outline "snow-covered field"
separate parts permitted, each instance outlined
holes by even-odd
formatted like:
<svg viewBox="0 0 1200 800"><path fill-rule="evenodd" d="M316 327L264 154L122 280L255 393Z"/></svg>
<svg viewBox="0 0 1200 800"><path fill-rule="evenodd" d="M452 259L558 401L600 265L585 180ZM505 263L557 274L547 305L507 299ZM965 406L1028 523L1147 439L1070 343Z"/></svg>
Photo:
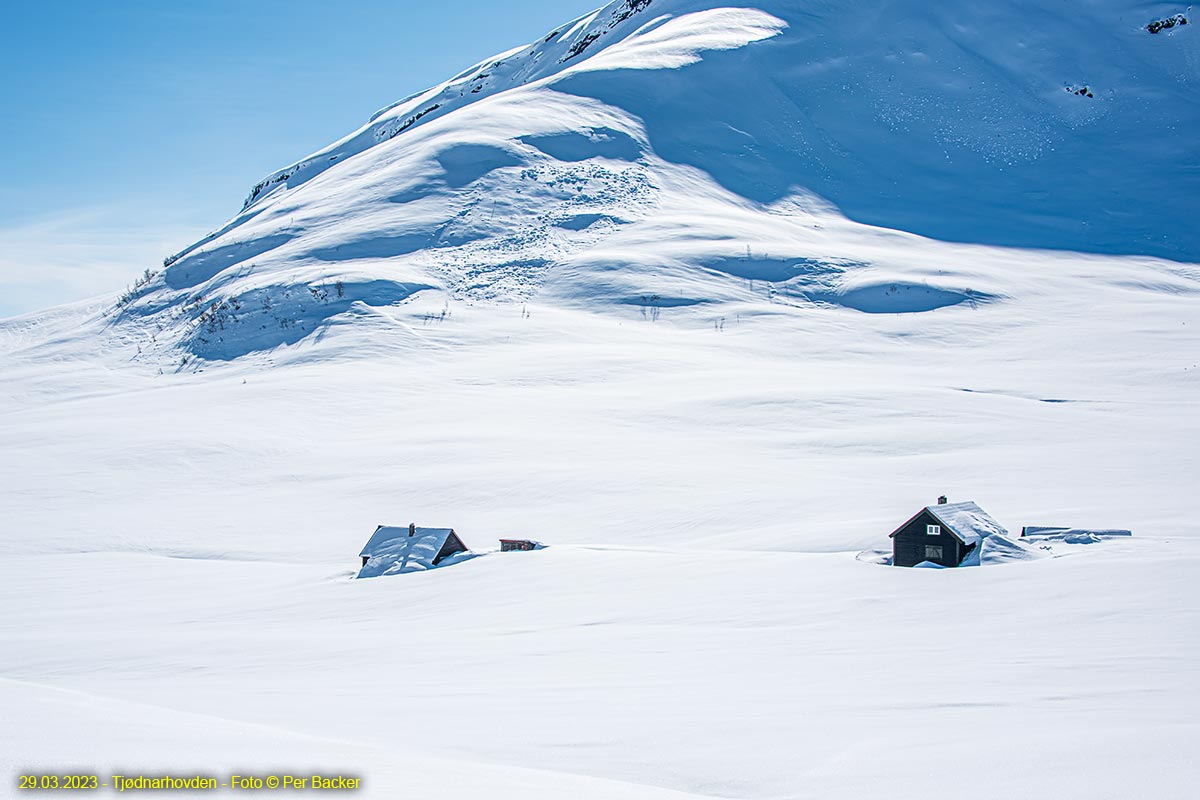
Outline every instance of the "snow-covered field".
<svg viewBox="0 0 1200 800"><path fill-rule="evenodd" d="M130 293L0 322L0 773L53 769L217 775L285 771L362 775L365 798L1185 798L1195 795L1200 711L1200 530L1195 513L1200 446L1200 250L1185 220L1199 206L1193 167L1100 191L1144 159L1196 158L1195 137L1132 130L1131 114L1157 92L1159 121L1182 130L1197 117L1195 28L1152 35L1137 27L1171 12L1164 4L1092 2L1054 56L1034 34L1045 29L1032 4L1003 2L995 14L894 2L879 12L926 46L888 54L886 28L836 26L843 3L760 2L757 11L657 0L613 24L624 2L378 116L368 127L258 191L241 216ZM1012 137L986 145L947 133L976 111L932 112L934 94L958 92L965 65L953 60L901 87L914 142L940 142L954 168L930 178L919 146L897 170L917 196L944 191L940 207L853 189L858 170L877 171L888 142L849 141L798 105L808 155L778 165L779 106L738 129L766 149L739 150L716 73L793 64L755 91L795 98L793 81L837 82L886 62L955 53L1002 85L1089 55L1128 33L1109 61L1140 63L1098 113L1071 118L1077 94L1011 94ZM1026 524L1133 529L1131 538L1047 545L1043 558L955 570L888 569L861 555L939 494L977 502L1013 533ZM426 572L356 581L359 549L378 524L452 526L480 557ZM1081 184L1004 211L1001 179L1029 183L1045 153L1012 150L1032 119L1046 126L1040 142L1097 153ZM648 74L674 91L700 75L693 141L643 107ZM997 61L979 41L1024 40L1034 56ZM540 539L546 550L495 553L500 536ZM976 243L941 242L866 222L959 240L983 217ZM1063 219L1112 224L1088 242ZM1110 144L1127 133L1152 155ZM829 54L860 41L859 60ZM437 100L441 108L386 137ZM799 187L770 196L786 172ZM1154 240L1154 213L1173 234Z"/></svg>
<svg viewBox="0 0 1200 800"><path fill-rule="evenodd" d="M368 796L475 797L656 797L668 790L713 797L1187 797L1194 777L1200 655L1195 583L1200 557L1194 510L1198 431L1194 358L1200 324L1194 293L1106 287L1096 278L1076 299L893 316L830 309L805 314L760 305L717 332L689 311L654 322L539 309L461 307L440 324L411 327L418 344L363 361L321 357L380 337L351 327L302 350L297 364L158 376L104 359L6 359L0 437L5 444L0 640L6 769L35 763L228 771L321 765L364 775ZM895 570L855 560L858 549L887 547L887 533L940 492L979 501L1012 531L1027 523L1131 526L1134 538L1060 549L1063 557L956 571ZM494 549L500 535L528 535L552 546L536 553L495 553L431 573L355 581L358 550L377 523L454 525L473 549Z"/></svg>

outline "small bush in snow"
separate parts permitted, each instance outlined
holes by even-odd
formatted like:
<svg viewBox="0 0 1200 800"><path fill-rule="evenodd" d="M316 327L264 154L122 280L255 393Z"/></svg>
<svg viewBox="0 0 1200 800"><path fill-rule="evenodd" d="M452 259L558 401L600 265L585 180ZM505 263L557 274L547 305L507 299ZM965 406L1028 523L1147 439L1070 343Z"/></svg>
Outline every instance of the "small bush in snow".
<svg viewBox="0 0 1200 800"><path fill-rule="evenodd" d="M621 22L650 5L651 0L627 0L624 4L614 15L613 20L614 24Z"/></svg>
<svg viewBox="0 0 1200 800"><path fill-rule="evenodd" d="M574 42L568 50L567 54L560 60L564 62L579 55L601 35L597 31L586 35Z"/></svg>
<svg viewBox="0 0 1200 800"><path fill-rule="evenodd" d="M131 303L141 295L141 290L145 288L151 281L156 274L147 268L143 273L118 299L117 306L122 307Z"/></svg>
<svg viewBox="0 0 1200 800"><path fill-rule="evenodd" d="M1161 31L1173 28L1177 25L1188 25L1188 19L1182 14L1176 14L1176 15L1149 23L1145 28L1150 34L1156 34Z"/></svg>
<svg viewBox="0 0 1200 800"><path fill-rule="evenodd" d="M376 132L376 137L382 139L389 139L393 138L409 128L425 116L440 108L441 104L434 104L409 117L400 125L393 130L389 131L382 129Z"/></svg>

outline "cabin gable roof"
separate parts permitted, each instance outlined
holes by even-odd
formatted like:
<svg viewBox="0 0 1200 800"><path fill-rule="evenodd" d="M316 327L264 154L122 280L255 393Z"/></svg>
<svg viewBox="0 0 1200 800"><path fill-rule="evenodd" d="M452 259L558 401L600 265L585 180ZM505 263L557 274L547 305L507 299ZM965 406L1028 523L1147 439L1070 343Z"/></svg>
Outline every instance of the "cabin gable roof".
<svg viewBox="0 0 1200 800"><path fill-rule="evenodd" d="M888 536L893 538L919 517L927 513L940 523L944 529L965 544L970 545L977 544L985 538L994 534L1006 535L1007 531L977 505L973 502L968 501L958 503L927 506L912 516Z"/></svg>
<svg viewBox="0 0 1200 800"><path fill-rule="evenodd" d="M432 547L435 555L454 532L452 528L432 528L416 527L410 537L410 527L384 526L380 525L363 547L359 555L364 558L380 554L385 549L390 550L399 547Z"/></svg>
<svg viewBox="0 0 1200 800"><path fill-rule="evenodd" d="M441 558L455 552L468 550L466 546L452 528L414 528L402 527L380 526L362 549L360 557L401 564L408 569L429 569L436 565Z"/></svg>

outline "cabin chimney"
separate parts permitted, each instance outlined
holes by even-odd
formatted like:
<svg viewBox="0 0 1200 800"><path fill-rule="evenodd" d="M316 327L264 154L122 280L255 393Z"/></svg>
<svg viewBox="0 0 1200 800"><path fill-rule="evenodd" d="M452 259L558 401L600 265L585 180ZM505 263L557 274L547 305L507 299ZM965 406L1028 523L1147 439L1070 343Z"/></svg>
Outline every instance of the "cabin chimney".
<svg viewBox="0 0 1200 800"><path fill-rule="evenodd" d="M937 502L938 505L942 505L947 504L948 500L946 495L942 495L938 497Z"/></svg>
<svg viewBox="0 0 1200 800"><path fill-rule="evenodd" d="M415 523L410 523L408 531L409 531L409 536L412 537L415 535Z"/></svg>

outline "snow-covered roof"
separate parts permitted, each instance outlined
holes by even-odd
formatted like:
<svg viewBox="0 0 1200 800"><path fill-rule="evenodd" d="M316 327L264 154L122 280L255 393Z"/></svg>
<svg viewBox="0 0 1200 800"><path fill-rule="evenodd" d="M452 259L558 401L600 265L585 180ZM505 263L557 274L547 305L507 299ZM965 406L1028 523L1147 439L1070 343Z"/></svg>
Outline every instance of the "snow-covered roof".
<svg viewBox="0 0 1200 800"><path fill-rule="evenodd" d="M394 540L403 539L406 546L410 548L419 546L437 544L430 558L435 557L453 530L452 528L438 528L416 527L410 537L410 527L379 526L362 549L359 555L363 557L371 557L379 554L383 548L392 549Z"/></svg>
<svg viewBox="0 0 1200 800"><path fill-rule="evenodd" d="M1007 531L977 505L973 502L950 503L927 506L925 510L937 519L954 535L967 544L976 544L993 534L1007 535Z"/></svg>
<svg viewBox="0 0 1200 800"><path fill-rule="evenodd" d="M409 527L397 527L379 526L363 548L359 555L369 559L360 572L360 577L373 577L379 575L428 570L436 566L434 562L451 536L456 535L452 528L414 528L411 537Z"/></svg>
<svg viewBox="0 0 1200 800"><path fill-rule="evenodd" d="M1131 531L1127 529L1095 529L1049 526L1030 526L1024 527L1022 533L1022 537L1037 537L1056 538L1081 537L1094 536L1102 538L1116 536L1132 536Z"/></svg>
<svg viewBox="0 0 1200 800"><path fill-rule="evenodd" d="M1025 540L1011 538L1003 534L995 533L983 539L979 547L974 548L964 559L959 566L989 566L1049 557L1050 553L1045 548L1040 548Z"/></svg>

